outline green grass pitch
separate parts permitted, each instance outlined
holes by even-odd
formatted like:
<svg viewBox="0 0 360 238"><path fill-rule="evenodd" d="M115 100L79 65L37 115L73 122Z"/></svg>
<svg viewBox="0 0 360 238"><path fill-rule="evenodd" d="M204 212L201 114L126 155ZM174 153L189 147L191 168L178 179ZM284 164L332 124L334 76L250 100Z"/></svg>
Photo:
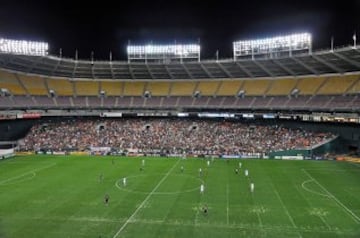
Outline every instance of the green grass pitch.
<svg viewBox="0 0 360 238"><path fill-rule="evenodd" d="M345 162L327 161L232 160L228 161L216 159L207 166L205 159L153 158L98 157L64 156L44 156L17 157L0 162L0 238L26 237L31 238L50 237L54 238L81 237L87 238L146 237L150 238L167 237L194 237L198 238L239 237L360 237L360 165ZM108 206L104 204L104 194L109 194L110 198ZM249 187L251 180L255 185L255 191L251 193ZM205 193L200 195L200 186L203 182L205 186ZM204 214L202 209L207 204L209 214ZM123 186L122 177L127 177L127 186ZM236 175L235 170L239 165L242 161L242 167ZM145 160L144 170L140 172L141 162ZM249 169L249 176L245 178L244 169ZM199 177L199 168L203 168L203 174ZM179 169L184 165L184 173ZM102 181L99 174L103 174Z"/></svg>

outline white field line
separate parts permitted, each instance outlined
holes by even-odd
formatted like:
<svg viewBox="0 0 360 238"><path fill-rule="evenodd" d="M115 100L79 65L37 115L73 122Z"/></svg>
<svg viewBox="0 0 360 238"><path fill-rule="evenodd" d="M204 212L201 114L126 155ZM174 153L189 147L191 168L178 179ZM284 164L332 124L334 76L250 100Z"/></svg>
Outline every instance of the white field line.
<svg viewBox="0 0 360 238"><path fill-rule="evenodd" d="M261 219L260 212L255 212L257 216L259 222L259 226L262 227L263 227L262 220ZM255 204L254 197L253 198L253 193L251 193L251 196L254 204Z"/></svg>
<svg viewBox="0 0 360 238"><path fill-rule="evenodd" d="M360 224L360 218L355 214L347 207L342 203L332 194L323 186L314 178L304 169L301 170L310 178L329 195L329 197L333 199L338 205L339 207L343 208L356 223Z"/></svg>
<svg viewBox="0 0 360 238"><path fill-rule="evenodd" d="M114 238L115 238L124 230L127 225L136 215L139 211L149 199L159 187L161 185L174 169L180 161L179 159L170 169L165 175L154 188L148 195L144 200L138 207L134 212L125 222L116 233L113 237Z"/></svg>
<svg viewBox="0 0 360 238"><path fill-rule="evenodd" d="M314 182L315 181L311 179L309 180L304 181L301 185L303 189L311 193L321 196L326 197L330 197L326 194L320 193L312 190L306 187L305 184L306 184L310 182Z"/></svg>
<svg viewBox="0 0 360 238"><path fill-rule="evenodd" d="M306 197L307 196L304 196L302 192L296 187L297 191L298 190L300 194L304 199L309 206L309 207L313 207L312 206ZM323 217L319 215L320 216L318 216L327 227L330 231L331 229L331 227L330 226ZM302 187L306 190L304 186L303 186L305 182L309 181L313 181L311 180L306 180L308 181L304 181L302 184ZM324 195L325 194L316 193L315 194L326 196ZM313 192L312 190L308 190L306 191ZM326 197L328 197L328 196L327 194Z"/></svg>
<svg viewBox="0 0 360 238"><path fill-rule="evenodd" d="M197 226L198 222L198 218L201 204L199 203L198 207L196 208L196 212L194 221L194 225Z"/></svg>
<svg viewBox="0 0 360 238"><path fill-rule="evenodd" d="M229 185L227 184L226 190L226 194L227 208L226 207L227 213L227 225L229 225Z"/></svg>
<svg viewBox="0 0 360 238"><path fill-rule="evenodd" d="M1 185L10 181L15 180L19 178L23 177L29 174L32 174L39 171L52 167L56 165L56 163L52 163L52 164L42 167L29 171L14 177L11 177L7 179L0 181L0 185Z"/></svg>
<svg viewBox="0 0 360 238"><path fill-rule="evenodd" d="M294 228L298 228L297 227L293 219L285 205L282 200L276 188L275 187L274 185L273 188L274 186L274 191L282 206L284 210L292 224Z"/></svg>

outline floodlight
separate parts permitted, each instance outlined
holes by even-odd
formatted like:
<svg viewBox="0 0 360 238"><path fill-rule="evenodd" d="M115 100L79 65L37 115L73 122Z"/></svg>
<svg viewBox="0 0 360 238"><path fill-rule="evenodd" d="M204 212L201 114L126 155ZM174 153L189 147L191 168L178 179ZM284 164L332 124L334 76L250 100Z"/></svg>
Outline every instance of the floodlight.
<svg viewBox="0 0 360 238"><path fill-rule="evenodd" d="M5 53L15 54L26 55L43 56L48 54L48 50L49 48L48 43L42 42L29 41L21 40L14 40L2 38L0 38L0 52Z"/></svg>
<svg viewBox="0 0 360 238"><path fill-rule="evenodd" d="M166 45L155 45L150 44L146 45L131 45L127 46L128 61L135 60L149 61L156 60L163 60L163 61L171 59L180 59L180 61L183 59L200 59L200 45L194 44L180 45L182 44Z"/></svg>
<svg viewBox="0 0 360 238"><path fill-rule="evenodd" d="M270 38L241 41L233 42L233 46L234 58L235 60L240 57L247 56L252 56L253 59L255 55L267 55L272 56L282 52L289 52L290 56L295 51L302 51L307 50L311 51L312 41L311 34L307 33L301 33L299 34L294 34L282 36L278 36Z"/></svg>
<svg viewBox="0 0 360 238"><path fill-rule="evenodd" d="M200 98L201 96L201 92L199 91L195 91L193 95L194 98Z"/></svg>
<svg viewBox="0 0 360 238"><path fill-rule="evenodd" d="M145 97L143 98L150 98L151 96L151 92L149 91L145 91L143 96Z"/></svg>

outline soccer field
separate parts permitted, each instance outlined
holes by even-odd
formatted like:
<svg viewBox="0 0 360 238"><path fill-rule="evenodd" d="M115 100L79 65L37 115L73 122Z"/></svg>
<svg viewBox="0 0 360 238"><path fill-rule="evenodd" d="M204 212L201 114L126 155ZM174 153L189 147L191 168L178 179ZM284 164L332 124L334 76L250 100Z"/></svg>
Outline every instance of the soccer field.
<svg viewBox="0 0 360 238"><path fill-rule="evenodd" d="M0 238L26 237L31 238L50 237L54 238L77 237L113 238L118 237L207 237L287 237L360 237L360 165L343 162L327 161L232 160L228 161L216 159L208 167L205 159L149 158L98 157L63 156L26 156L0 161ZM110 196L108 207L104 203L105 193ZM255 191L251 193L249 187L251 180L255 185ZM205 184L205 194L200 194L200 184ZM239 167L239 162L243 163L238 175L234 170ZM202 207L208 206L208 214L204 214ZM244 169L249 169L249 176L245 178ZM140 171L143 158L145 161L144 170ZM123 177L128 179L125 187L122 182ZM199 168L203 168L203 173L199 177ZM181 173L181 165L185 169Z"/></svg>

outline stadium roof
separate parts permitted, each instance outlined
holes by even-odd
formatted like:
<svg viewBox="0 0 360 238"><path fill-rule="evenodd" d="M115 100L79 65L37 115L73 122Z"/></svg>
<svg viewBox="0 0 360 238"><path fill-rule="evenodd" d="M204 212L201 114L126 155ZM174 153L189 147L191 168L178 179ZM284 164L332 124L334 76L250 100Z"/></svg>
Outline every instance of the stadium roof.
<svg viewBox="0 0 360 238"><path fill-rule="evenodd" d="M76 60L51 56L30 56L7 54L0 54L0 68L12 71L28 74L33 74L54 77L59 77L75 79L129 79L133 80L160 79L191 79L232 78L250 78L273 77L283 77L309 75L334 74L340 74L350 72L360 72L360 48L355 49L351 47L337 49L334 51L318 51L310 55L306 54L290 57L273 59L241 60L237 61L229 60L209 61L182 63L150 63L146 64L142 63L129 63L121 61L92 61Z"/></svg>

